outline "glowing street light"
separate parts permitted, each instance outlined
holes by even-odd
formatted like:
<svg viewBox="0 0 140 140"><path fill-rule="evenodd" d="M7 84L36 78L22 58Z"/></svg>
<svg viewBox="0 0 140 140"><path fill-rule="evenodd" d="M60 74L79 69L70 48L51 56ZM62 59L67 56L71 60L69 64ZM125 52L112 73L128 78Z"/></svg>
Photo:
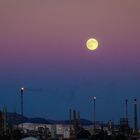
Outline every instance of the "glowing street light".
<svg viewBox="0 0 140 140"><path fill-rule="evenodd" d="M94 129L96 126L96 97L94 95L93 99L94 103L94 111L93 118L94 116L93 120Z"/></svg>
<svg viewBox="0 0 140 140"><path fill-rule="evenodd" d="M23 130L23 95L25 88L23 86L20 90L21 96L21 118L22 128Z"/></svg>
<svg viewBox="0 0 140 140"><path fill-rule="evenodd" d="M137 99L134 99L134 131L137 135L138 131L138 123L137 110Z"/></svg>

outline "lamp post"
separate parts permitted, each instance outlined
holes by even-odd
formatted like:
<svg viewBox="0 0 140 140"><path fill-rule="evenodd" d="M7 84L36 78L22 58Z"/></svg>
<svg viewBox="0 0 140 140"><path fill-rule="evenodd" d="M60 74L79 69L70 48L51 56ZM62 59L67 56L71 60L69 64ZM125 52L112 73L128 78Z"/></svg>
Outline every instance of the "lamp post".
<svg viewBox="0 0 140 140"><path fill-rule="evenodd" d="M96 97L94 95L93 99L94 103L94 108L93 121L93 127L95 130L96 124Z"/></svg>
<svg viewBox="0 0 140 140"><path fill-rule="evenodd" d="M134 132L137 133L138 131L138 124L137 111L137 99L134 99Z"/></svg>
<svg viewBox="0 0 140 140"><path fill-rule="evenodd" d="M22 87L20 91L21 95L21 118L22 128L23 130L23 99L24 87Z"/></svg>

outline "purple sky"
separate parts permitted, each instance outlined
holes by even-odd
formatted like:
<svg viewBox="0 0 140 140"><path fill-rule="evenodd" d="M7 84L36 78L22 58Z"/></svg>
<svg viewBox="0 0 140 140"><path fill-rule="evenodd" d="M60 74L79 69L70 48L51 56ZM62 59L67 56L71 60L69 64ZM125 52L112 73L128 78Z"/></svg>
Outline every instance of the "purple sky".
<svg viewBox="0 0 140 140"><path fill-rule="evenodd" d="M111 119L115 121L124 116L124 100L129 98L129 109L130 121L133 117L133 99L136 98L140 100L140 38L140 0L118 0L114 1L110 0L58 0L60 1L52 0L21 0L1 0L0 3L0 105L1 109L5 104L9 111L13 111L15 107L19 113L20 111L20 101L19 90L22 85L28 88L25 92L25 109L24 111L27 116L52 118L53 119L68 119L68 108L74 108L80 111L82 117L92 120L93 106L92 96L97 96L97 119L105 121ZM91 37L95 37L99 42L99 48L93 52L86 49L86 40Z"/></svg>

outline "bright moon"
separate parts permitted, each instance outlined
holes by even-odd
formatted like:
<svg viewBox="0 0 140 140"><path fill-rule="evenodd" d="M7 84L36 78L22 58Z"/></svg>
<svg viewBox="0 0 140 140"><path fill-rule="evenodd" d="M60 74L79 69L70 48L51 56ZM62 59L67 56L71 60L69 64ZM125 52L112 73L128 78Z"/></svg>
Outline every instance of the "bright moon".
<svg viewBox="0 0 140 140"><path fill-rule="evenodd" d="M91 38L87 40L86 45L89 50L96 50L98 46L98 41L96 39L92 38Z"/></svg>

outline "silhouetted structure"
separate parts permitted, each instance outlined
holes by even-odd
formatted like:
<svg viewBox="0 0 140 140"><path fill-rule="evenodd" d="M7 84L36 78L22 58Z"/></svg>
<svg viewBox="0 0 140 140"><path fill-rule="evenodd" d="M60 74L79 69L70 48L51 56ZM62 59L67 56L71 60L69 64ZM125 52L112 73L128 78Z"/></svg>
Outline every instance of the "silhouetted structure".
<svg viewBox="0 0 140 140"><path fill-rule="evenodd" d="M94 103L94 107L93 118L93 129L96 129L96 97L94 95L93 99Z"/></svg>
<svg viewBox="0 0 140 140"><path fill-rule="evenodd" d="M137 101L138 100L134 99L134 133L137 133L138 131L138 125L137 122L138 124L137 113Z"/></svg>
<svg viewBox="0 0 140 140"><path fill-rule="evenodd" d="M130 131L128 120L127 118L121 118L120 121L120 132L123 134L128 135Z"/></svg>
<svg viewBox="0 0 140 140"><path fill-rule="evenodd" d="M21 93L21 122L23 125L23 96L24 88L22 87L20 91ZM23 126L22 124L22 128L23 130Z"/></svg>
<svg viewBox="0 0 140 140"><path fill-rule="evenodd" d="M125 102L126 108L126 113L125 111L126 115L125 113L127 119L128 117L128 100L126 98Z"/></svg>
<svg viewBox="0 0 140 140"><path fill-rule="evenodd" d="M4 132L5 134L7 130L7 108L5 107L3 108L2 119L2 128Z"/></svg>

